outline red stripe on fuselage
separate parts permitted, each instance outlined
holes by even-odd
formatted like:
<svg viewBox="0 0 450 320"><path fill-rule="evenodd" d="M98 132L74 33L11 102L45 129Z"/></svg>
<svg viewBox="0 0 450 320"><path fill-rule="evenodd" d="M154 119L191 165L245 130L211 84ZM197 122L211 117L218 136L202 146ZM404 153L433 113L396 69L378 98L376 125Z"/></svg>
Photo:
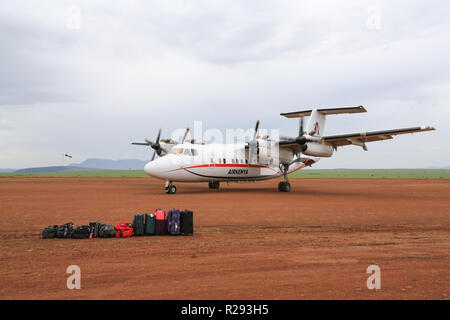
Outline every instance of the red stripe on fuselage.
<svg viewBox="0 0 450 320"><path fill-rule="evenodd" d="M278 172L277 171L270 167L262 165L258 165L240 164L204 164L206 165L201 165L186 167L175 169L166 172L171 172L179 170L190 169L194 168L211 167L231 167L250 168L265 168L273 170L274 172Z"/></svg>

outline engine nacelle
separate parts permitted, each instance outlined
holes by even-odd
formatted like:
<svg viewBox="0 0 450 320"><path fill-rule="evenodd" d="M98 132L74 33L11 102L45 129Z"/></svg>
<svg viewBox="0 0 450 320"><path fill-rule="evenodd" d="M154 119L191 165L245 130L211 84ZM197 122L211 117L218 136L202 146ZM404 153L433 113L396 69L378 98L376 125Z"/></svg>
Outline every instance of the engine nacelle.
<svg viewBox="0 0 450 320"><path fill-rule="evenodd" d="M258 140L257 158L257 162L260 164L268 165L272 163L278 159L279 155L279 151L277 147L277 145L275 141L265 140L260 139L262 140Z"/></svg>
<svg viewBox="0 0 450 320"><path fill-rule="evenodd" d="M333 146L327 144L323 144L315 142L308 142L307 144L306 142L307 149L303 152L302 153L306 155L320 157L331 157L333 154L334 150Z"/></svg>

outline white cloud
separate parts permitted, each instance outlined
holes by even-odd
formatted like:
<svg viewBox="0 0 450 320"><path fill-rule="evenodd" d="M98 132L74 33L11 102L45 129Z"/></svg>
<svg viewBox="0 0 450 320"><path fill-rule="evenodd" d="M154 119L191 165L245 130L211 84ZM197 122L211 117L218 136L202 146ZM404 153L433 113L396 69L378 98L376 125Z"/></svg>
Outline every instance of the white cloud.
<svg viewBox="0 0 450 320"><path fill-rule="evenodd" d="M95 2L89 1L3 1L0 5L0 125L0 167L18 167L50 164L56 155L67 149L79 157L148 158L149 150L128 146L130 140L154 137L160 126L166 136L176 128L191 126L195 120L203 120L205 128L250 128L258 118L267 129L279 127L282 135L296 135L297 121L282 119L278 113L314 106L366 105L369 114L335 117L328 119L327 132L334 133L368 129L385 129L426 123L439 127L437 132L399 137L390 142L371 144L368 152L361 154L359 150L341 149L337 157L320 163L321 167L377 167L387 165L386 158L392 167L411 166L446 165L450 162L446 149L450 135L444 124L448 118L449 67L448 63L450 30L447 18L450 6L442 2L378 1L381 17L379 30L367 29L367 9L371 1L349 1L338 4L333 1L181 1L164 1ZM79 30L67 29L67 6L80 6L81 22ZM415 152L434 155L430 157L410 157Z"/></svg>

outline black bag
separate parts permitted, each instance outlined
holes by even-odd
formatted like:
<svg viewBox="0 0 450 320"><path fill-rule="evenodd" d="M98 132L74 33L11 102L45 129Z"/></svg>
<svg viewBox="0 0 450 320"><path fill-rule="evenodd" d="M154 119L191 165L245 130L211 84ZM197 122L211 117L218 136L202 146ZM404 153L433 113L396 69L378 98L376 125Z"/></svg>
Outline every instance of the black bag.
<svg viewBox="0 0 450 320"><path fill-rule="evenodd" d="M79 239L89 238L89 237L91 230L90 226L85 225L81 225L76 227L72 235L72 238Z"/></svg>
<svg viewBox="0 0 450 320"><path fill-rule="evenodd" d="M99 222L90 222L89 227L90 225L90 238L95 238L99 237L99 234L100 228L102 224Z"/></svg>
<svg viewBox="0 0 450 320"><path fill-rule="evenodd" d="M184 235L193 235L194 231L193 220L193 211L189 210L185 210L181 212L180 223L180 233Z"/></svg>
<svg viewBox="0 0 450 320"><path fill-rule="evenodd" d="M74 230L73 228L73 224L74 223L70 222L63 225L59 226L58 227L56 233L56 238L71 238Z"/></svg>
<svg viewBox="0 0 450 320"><path fill-rule="evenodd" d="M99 237L106 238L110 238L115 237L115 227L111 225L103 224L102 224L99 231Z"/></svg>
<svg viewBox="0 0 450 320"><path fill-rule="evenodd" d="M48 239L55 238L58 226L56 225L52 226L47 226L42 232L42 238L44 239Z"/></svg>
<svg viewBox="0 0 450 320"><path fill-rule="evenodd" d="M144 215L139 213L134 215L133 226L134 231L133 232L134 235L139 236L144 235Z"/></svg>

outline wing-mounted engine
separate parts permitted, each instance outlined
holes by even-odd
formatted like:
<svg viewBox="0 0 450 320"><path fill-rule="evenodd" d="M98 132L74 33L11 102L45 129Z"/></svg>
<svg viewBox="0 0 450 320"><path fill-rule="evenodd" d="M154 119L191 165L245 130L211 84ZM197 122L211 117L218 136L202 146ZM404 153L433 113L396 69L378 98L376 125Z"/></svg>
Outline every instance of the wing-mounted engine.
<svg viewBox="0 0 450 320"><path fill-rule="evenodd" d="M253 140L248 142L248 154L249 164L255 164L270 165L279 160L278 146L277 142L270 140L268 136L264 136L263 138L258 138L257 134L260 122L258 119L255 128Z"/></svg>
<svg viewBox="0 0 450 320"><path fill-rule="evenodd" d="M323 144L316 142L308 142L305 144L306 148L305 151L302 152L302 154L311 156L320 157L331 157L333 154L334 150L333 146L327 144Z"/></svg>
<svg viewBox="0 0 450 320"><path fill-rule="evenodd" d="M272 164L279 159L278 145L276 142L267 138L265 139L258 139L257 141L258 145L257 154L257 164L270 165Z"/></svg>
<svg viewBox="0 0 450 320"><path fill-rule="evenodd" d="M161 139L160 141L161 133L162 129L159 129L156 141L154 142L151 141L147 139L144 140L144 142L131 142L131 144L136 145L141 145L150 146L154 151L153 155L151 160L153 161L155 157L156 154L161 157L166 155L170 153L173 147L179 143L175 141L169 138L170 139ZM189 128L187 128L183 137L180 143L182 143L185 139L189 130Z"/></svg>

